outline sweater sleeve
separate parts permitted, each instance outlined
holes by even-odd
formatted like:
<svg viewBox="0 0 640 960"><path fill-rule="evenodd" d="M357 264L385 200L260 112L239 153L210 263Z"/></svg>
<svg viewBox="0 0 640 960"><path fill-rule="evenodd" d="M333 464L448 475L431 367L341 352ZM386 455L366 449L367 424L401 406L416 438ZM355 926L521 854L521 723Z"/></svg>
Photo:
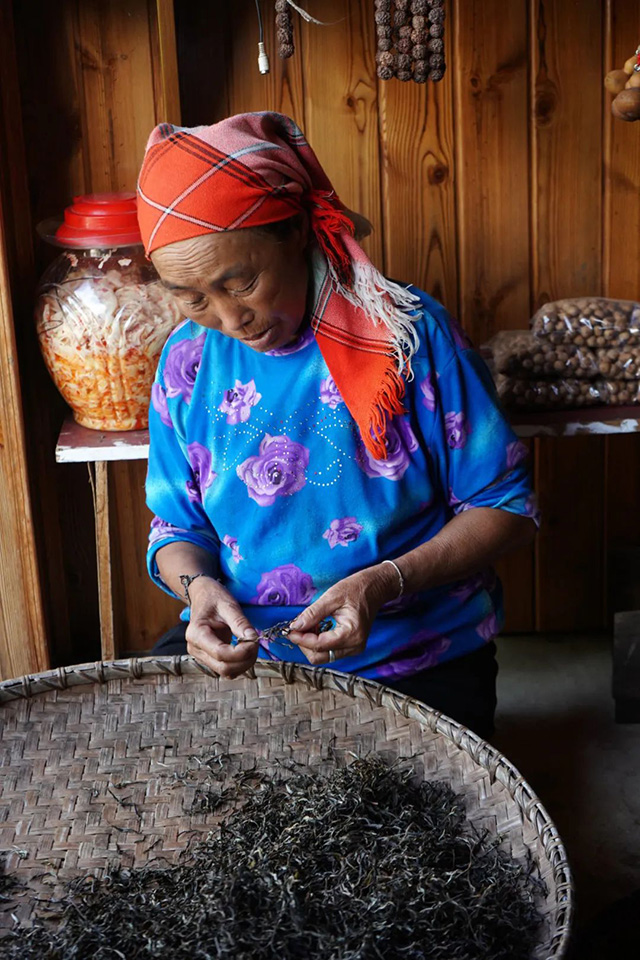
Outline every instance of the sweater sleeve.
<svg viewBox="0 0 640 960"><path fill-rule="evenodd" d="M538 524L539 513L529 474L527 448L515 435L502 410L490 372L482 359L466 340L455 322L440 305L432 317L426 312L426 327L429 331L429 349L418 356L415 368L418 400L417 409L443 493L453 513L480 507L499 509L531 518Z"/></svg>
<svg viewBox="0 0 640 960"><path fill-rule="evenodd" d="M215 557L219 556L220 541L207 516L202 501L202 492L215 478L209 452L199 444L188 445L179 434L171 411L180 401L179 397L169 399L161 368L159 368L154 382L149 417L150 448L146 485L146 503L154 515L151 525L147 555L147 568L152 580L169 594L176 596L161 579L156 560L158 550L173 541L186 541L203 548Z"/></svg>

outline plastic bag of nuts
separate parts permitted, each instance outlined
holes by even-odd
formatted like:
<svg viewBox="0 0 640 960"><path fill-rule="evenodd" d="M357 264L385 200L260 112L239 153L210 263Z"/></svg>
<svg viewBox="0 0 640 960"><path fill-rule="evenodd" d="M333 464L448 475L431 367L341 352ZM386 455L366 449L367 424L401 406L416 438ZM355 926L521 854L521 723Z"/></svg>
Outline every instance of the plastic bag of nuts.
<svg viewBox="0 0 640 960"><path fill-rule="evenodd" d="M502 376L497 379L498 394L506 408L534 411L554 409L573 409L596 406L625 406L640 404L640 384L636 381L618 381L602 380L590 381L574 379L556 380L525 380Z"/></svg>
<svg viewBox="0 0 640 960"><path fill-rule="evenodd" d="M600 373L595 353L572 344L554 344L547 338L537 338L529 331L502 331L490 340L487 347L493 360L494 368L497 373L527 379L537 379L549 377L563 378L595 379Z"/></svg>
<svg viewBox="0 0 640 960"><path fill-rule="evenodd" d="M500 376L497 380L498 394L505 407L532 411L554 409L579 408L598 405L604 403L596 382L575 379L555 380L526 380Z"/></svg>
<svg viewBox="0 0 640 960"><path fill-rule="evenodd" d="M562 300L546 304L537 311L532 320L532 328L536 337L545 338L556 344L568 343L592 349L605 348L615 344L621 347L632 344L640 346L640 305L635 302L594 297Z"/></svg>
<svg viewBox="0 0 640 960"><path fill-rule="evenodd" d="M613 380L640 380L640 347L629 346L622 348L615 346L610 348L597 350L595 354L599 374L603 377Z"/></svg>

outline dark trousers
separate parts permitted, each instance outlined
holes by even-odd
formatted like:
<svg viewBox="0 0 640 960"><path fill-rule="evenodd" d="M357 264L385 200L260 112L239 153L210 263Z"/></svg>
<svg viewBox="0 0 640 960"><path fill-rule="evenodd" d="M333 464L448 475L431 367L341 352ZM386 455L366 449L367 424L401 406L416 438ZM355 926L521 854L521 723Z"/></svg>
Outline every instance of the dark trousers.
<svg viewBox="0 0 640 960"><path fill-rule="evenodd" d="M493 733L496 704L496 680L498 669L495 644L491 642L479 650L432 667L405 678L384 680L385 685L418 700L443 713L472 730L484 739L489 739ZM181 622L163 635L153 647L151 655L181 655L187 653L185 634L187 625Z"/></svg>

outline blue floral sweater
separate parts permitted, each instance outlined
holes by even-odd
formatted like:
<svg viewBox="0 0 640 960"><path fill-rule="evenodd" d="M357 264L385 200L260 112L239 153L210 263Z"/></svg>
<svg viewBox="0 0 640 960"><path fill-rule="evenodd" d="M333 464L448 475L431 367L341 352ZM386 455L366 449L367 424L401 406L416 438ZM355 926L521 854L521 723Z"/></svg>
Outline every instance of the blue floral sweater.
<svg viewBox="0 0 640 960"><path fill-rule="evenodd" d="M309 329L292 347L264 354L188 320L175 330L164 347L152 393L147 501L153 514L148 555L149 575L165 590L155 560L158 549L175 540L194 542L218 558L219 575L258 630L292 617L338 580L384 559L394 559L433 537L458 512L484 506L535 518L536 508L525 463L527 450L513 434L500 409L489 372L444 307L416 289L422 307L415 312L420 345L412 361L414 377L406 386L406 415L394 419L388 427L386 461L376 461L366 449ZM501 587L492 570L468 579L404 597L380 610L363 653L336 661L336 668L374 679L402 677L479 648L499 632L502 616ZM263 641L260 656L305 662L300 649Z"/></svg>

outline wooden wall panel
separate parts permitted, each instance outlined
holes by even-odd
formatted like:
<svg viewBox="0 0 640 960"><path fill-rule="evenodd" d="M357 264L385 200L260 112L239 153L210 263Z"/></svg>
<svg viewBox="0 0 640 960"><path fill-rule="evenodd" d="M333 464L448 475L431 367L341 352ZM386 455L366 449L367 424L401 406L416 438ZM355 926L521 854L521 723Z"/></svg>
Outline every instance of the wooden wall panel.
<svg viewBox="0 0 640 960"><path fill-rule="evenodd" d="M467 0L454 6L454 43L448 81L453 78L455 93L455 124L458 264L460 318L476 344L481 345L500 329L527 327L530 307L530 246L528 89L528 25L526 0L513 0L507 6L498 0ZM534 547L528 547L513 554L497 566L505 588L506 627L510 630L531 630L534 623Z"/></svg>
<svg viewBox="0 0 640 960"><path fill-rule="evenodd" d="M454 130L453 101L453 70L449 70L441 83L420 85L412 83L384 82L379 83L384 241L384 263L387 274L395 279L413 283L439 300L456 316L459 312L456 237ZM452 62L452 31L450 25L445 35L447 62Z"/></svg>
<svg viewBox="0 0 640 960"><path fill-rule="evenodd" d="M11 300L2 205L0 197L0 572L0 679L7 679L33 671L47 669L50 665L41 593L29 492L28 468Z"/></svg>
<svg viewBox="0 0 640 960"><path fill-rule="evenodd" d="M610 99L607 95L604 117L604 157L606 176L604 182L604 234L605 238L604 275L605 292L608 296L640 300L640 123L625 123L613 119L609 109ZM640 485L640 445L637 436L610 437L606 442L607 469L605 503L607 552L640 550L640 511L638 504ZM606 4L606 69L619 68L633 53L640 38L640 5L634 0L609 0ZM609 604L609 617L614 612ZM630 570L629 579L636 579Z"/></svg>
<svg viewBox="0 0 640 960"><path fill-rule="evenodd" d="M375 56L375 27L370 3L366 0L326 0L315 9L314 16L332 25L302 24L297 36L302 35L302 56L305 93L305 132L341 199L349 207L365 215L373 223L374 231L362 246L378 267L383 267L383 247L381 206L380 147Z"/></svg>
<svg viewBox="0 0 640 960"><path fill-rule="evenodd" d="M456 103L456 129L460 305L462 322L476 343L483 343L498 329L522 328L528 322L530 303L530 218L527 185L529 181L528 74L528 14L526 0L466 0L456 5L453 63Z"/></svg>
<svg viewBox="0 0 640 960"><path fill-rule="evenodd" d="M560 0L534 0L531 7L532 124L532 309L554 298L602 293L602 107L603 103L602 8L601 0L584 0L578 6ZM538 629L564 630L597 628L603 626L604 441L594 436L585 442L564 439L539 441L537 483L541 492L546 520L538 539L536 562ZM571 45L582 51L580 70L567 69L566 52ZM564 600L559 604L558 584Z"/></svg>

